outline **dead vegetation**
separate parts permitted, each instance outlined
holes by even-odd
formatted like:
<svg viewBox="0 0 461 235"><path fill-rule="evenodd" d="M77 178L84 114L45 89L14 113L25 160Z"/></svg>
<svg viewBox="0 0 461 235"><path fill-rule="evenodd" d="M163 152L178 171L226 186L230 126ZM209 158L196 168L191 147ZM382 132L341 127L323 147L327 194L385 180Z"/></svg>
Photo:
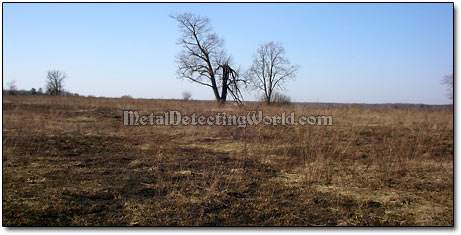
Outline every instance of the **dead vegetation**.
<svg viewBox="0 0 461 235"><path fill-rule="evenodd" d="M297 106L271 106L247 105L242 108L229 104L225 106L194 101L86 98L81 97L23 97L3 96L3 226L88 226L92 225L147 226L205 226L253 226L316 226L328 225L363 226L416 225L453 226L453 112L447 111L378 109L354 107L317 108ZM268 114L278 114L283 111L295 111L297 115L333 115L335 126L250 126L245 129L228 126L147 126L141 127L123 126L122 111L129 109L146 113L178 110L184 113L213 114L217 112L243 113L247 110L263 110Z"/></svg>

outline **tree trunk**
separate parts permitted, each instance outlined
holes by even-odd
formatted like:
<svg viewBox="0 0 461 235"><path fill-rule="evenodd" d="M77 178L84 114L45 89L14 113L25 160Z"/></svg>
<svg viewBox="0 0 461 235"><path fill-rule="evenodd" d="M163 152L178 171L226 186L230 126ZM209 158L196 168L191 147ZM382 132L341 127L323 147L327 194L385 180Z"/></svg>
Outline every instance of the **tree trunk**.
<svg viewBox="0 0 461 235"><path fill-rule="evenodd" d="M211 80L211 86L216 100L219 101L220 99L220 97L216 82L214 78L214 75L212 75Z"/></svg>
<svg viewBox="0 0 461 235"><path fill-rule="evenodd" d="M228 82L230 70L228 66L223 66L222 88L220 100L220 103L223 104L226 102L228 89Z"/></svg>
<svg viewBox="0 0 461 235"><path fill-rule="evenodd" d="M271 104L271 100L272 92L270 89L268 93L267 91L267 94L265 98L266 104L269 105Z"/></svg>
<svg viewBox="0 0 461 235"><path fill-rule="evenodd" d="M270 97L267 97L266 99L266 103L267 105L271 105L272 102L271 101Z"/></svg>

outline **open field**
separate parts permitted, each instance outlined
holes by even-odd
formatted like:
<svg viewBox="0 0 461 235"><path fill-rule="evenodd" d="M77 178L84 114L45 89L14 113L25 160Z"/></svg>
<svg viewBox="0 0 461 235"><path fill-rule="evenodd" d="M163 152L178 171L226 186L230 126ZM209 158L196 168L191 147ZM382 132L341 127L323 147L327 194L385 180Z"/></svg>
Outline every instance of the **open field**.
<svg viewBox="0 0 461 235"><path fill-rule="evenodd" d="M449 110L380 109L355 106L339 106L330 108L295 106L276 106L270 107L253 104L240 108L230 103L224 106L203 102L162 100L114 99L75 97L27 97L3 96L3 226L77 226L100 225L142 226L253 225L271 226L278 225L312 226L319 225L347 226L400 225L405 226L424 225L453 226L453 113ZM122 111L127 109L138 110L143 113L178 110L184 113L211 114L221 112L246 114L245 110L263 110L268 114L278 114L283 111L295 111L297 115L325 114L334 116L334 126L250 126L245 129L229 126L123 126Z"/></svg>

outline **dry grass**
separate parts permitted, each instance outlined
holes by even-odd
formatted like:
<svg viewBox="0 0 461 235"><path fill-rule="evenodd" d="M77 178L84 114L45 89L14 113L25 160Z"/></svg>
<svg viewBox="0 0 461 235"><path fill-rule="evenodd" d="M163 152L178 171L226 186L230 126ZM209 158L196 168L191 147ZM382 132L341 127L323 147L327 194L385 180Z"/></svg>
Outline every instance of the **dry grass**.
<svg viewBox="0 0 461 235"><path fill-rule="evenodd" d="M86 226L101 225L140 226L171 225L245 225L292 225L299 226L322 225L420 225L453 226L453 113L449 111L385 110L343 106L329 109L295 106L268 107L249 104L242 109L230 104L222 107L209 103L188 101L90 98L76 97L21 97L5 96L3 102L3 226L44 226L55 225ZM154 126L136 127L122 126L122 110L133 109L146 113L179 110L184 113L211 114L222 111L245 114L245 110L263 109L267 114L296 111L297 115L325 114L334 116L334 126L325 127L311 126L252 126L244 129L228 126Z"/></svg>

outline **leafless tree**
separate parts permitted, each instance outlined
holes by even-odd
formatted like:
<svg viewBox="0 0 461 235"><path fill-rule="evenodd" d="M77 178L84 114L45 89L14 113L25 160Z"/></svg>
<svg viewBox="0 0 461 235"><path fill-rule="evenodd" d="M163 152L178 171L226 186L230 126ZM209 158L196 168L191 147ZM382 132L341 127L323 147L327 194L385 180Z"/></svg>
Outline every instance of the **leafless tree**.
<svg viewBox="0 0 461 235"><path fill-rule="evenodd" d="M8 85L9 94L13 95L15 94L17 89L16 82L15 80L11 80L7 85Z"/></svg>
<svg viewBox="0 0 461 235"><path fill-rule="evenodd" d="M187 91L183 91L182 94L183 100L187 100L186 101L191 99L192 95L191 92Z"/></svg>
<svg viewBox="0 0 461 235"><path fill-rule="evenodd" d="M446 85L447 92L447 96L453 103L453 92L454 82L453 73L449 75L447 75L442 79L442 83L445 85Z"/></svg>
<svg viewBox="0 0 461 235"><path fill-rule="evenodd" d="M170 16L179 23L179 27L182 34L178 42L183 49L177 58L178 64L178 77L188 79L196 83L210 87L217 102L221 103L225 103L227 98L228 91L237 102L242 100L241 94L238 87L240 83L245 81L239 79L238 74L235 70L230 67L230 58L225 52L223 48L223 40L216 34L212 32L208 18L199 16L189 13ZM221 93L219 90L221 87Z"/></svg>
<svg viewBox="0 0 461 235"><path fill-rule="evenodd" d="M46 84L47 93L50 95L60 95L64 92L63 85L64 79L66 79L67 75L63 72L59 70L50 70L47 75Z"/></svg>
<svg viewBox="0 0 461 235"><path fill-rule="evenodd" d="M247 72L247 76L254 88L263 92L263 96L267 104L272 104L274 92L278 89L284 89L285 82L290 79L294 79L299 66L297 65L291 65L286 56L286 52L281 43L275 42L270 42L260 46L253 58L253 64Z"/></svg>

